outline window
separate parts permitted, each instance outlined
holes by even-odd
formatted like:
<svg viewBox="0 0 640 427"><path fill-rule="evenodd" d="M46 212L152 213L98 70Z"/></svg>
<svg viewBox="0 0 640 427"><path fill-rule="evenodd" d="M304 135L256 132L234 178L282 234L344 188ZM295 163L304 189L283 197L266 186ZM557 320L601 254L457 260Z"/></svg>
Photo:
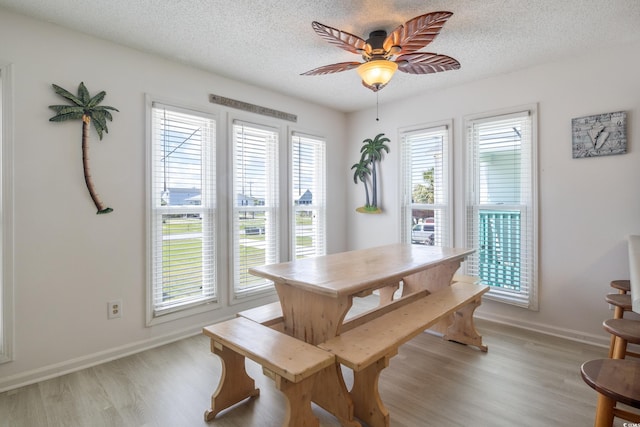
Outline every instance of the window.
<svg viewBox="0 0 640 427"><path fill-rule="evenodd" d="M326 166L325 159L325 141L311 136L294 133L292 137L292 179L293 217L292 222L294 259L316 256L325 255L325 170Z"/></svg>
<svg viewBox="0 0 640 427"><path fill-rule="evenodd" d="M488 117L468 118L466 122L468 155L467 182L467 245L477 250L467 261L468 273L479 277L492 288L488 297L537 310L537 212L535 108L528 108L522 111Z"/></svg>
<svg viewBox="0 0 640 427"><path fill-rule="evenodd" d="M12 207L9 203L12 199L12 148L11 127L12 123L11 114L11 65L0 65L0 363L12 360L13 336L13 266L12 239L13 235L12 220Z"/></svg>
<svg viewBox="0 0 640 427"><path fill-rule="evenodd" d="M215 146L216 122L206 114L153 102L151 110L151 134L149 152L150 178L149 223L150 291L150 321L161 316L199 306L216 299L216 255Z"/></svg>
<svg viewBox="0 0 640 427"><path fill-rule="evenodd" d="M441 246L451 246L452 240L451 211L450 168L449 125L439 126L401 132L401 141L402 147L401 156L402 232L402 241L418 244Z"/></svg>
<svg viewBox="0 0 640 427"><path fill-rule="evenodd" d="M235 120L232 125L233 145L233 226L232 230L233 254L233 289L235 299L263 290L272 288L271 281L248 274L248 268L279 262L279 220L280 216L278 170L278 129Z"/></svg>

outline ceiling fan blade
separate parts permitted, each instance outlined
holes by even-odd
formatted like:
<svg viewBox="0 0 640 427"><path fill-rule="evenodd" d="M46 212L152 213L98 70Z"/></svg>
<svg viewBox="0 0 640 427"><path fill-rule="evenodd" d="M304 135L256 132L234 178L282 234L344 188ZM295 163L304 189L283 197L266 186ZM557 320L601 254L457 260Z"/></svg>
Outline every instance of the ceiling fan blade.
<svg viewBox="0 0 640 427"><path fill-rule="evenodd" d="M410 20L395 29L385 40L383 46L385 51L389 51L394 46L401 46L400 54L405 54L415 52L432 42L436 37L446 22L454 13L443 11L421 15Z"/></svg>
<svg viewBox="0 0 640 427"><path fill-rule="evenodd" d="M319 67L303 73L300 75L321 75L335 73L353 69L361 65L361 62L340 62L342 63L337 63Z"/></svg>
<svg viewBox="0 0 640 427"><path fill-rule="evenodd" d="M361 38L352 34L327 26L316 21L312 21L312 27L319 36L331 44L355 54L361 54L365 48L366 42Z"/></svg>
<svg viewBox="0 0 640 427"><path fill-rule="evenodd" d="M426 74L459 69L461 66L457 60L451 57L444 55L440 55L432 53L413 53L399 56L395 62L398 63L398 70L406 73L415 74Z"/></svg>

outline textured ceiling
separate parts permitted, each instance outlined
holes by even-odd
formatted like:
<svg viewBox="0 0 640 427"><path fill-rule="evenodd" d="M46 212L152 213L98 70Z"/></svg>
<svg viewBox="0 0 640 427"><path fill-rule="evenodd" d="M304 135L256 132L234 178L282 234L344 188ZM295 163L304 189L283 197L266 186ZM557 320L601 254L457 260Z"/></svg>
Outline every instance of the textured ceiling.
<svg viewBox="0 0 640 427"><path fill-rule="evenodd" d="M425 75L411 75L398 72L380 94L380 103L400 99L418 92L436 89L557 60L613 45L640 40L640 0L371 0L226 0L0 0L1 7L144 51L150 52L224 76L347 112L372 107L375 103L375 94L362 86L355 70L324 76L299 76L302 72L335 62L358 61L359 57L329 44L316 35L310 26L313 20L354 34L366 39L371 31L380 29L389 31L417 15L442 10L453 12L440 34L424 51L452 56L461 63L461 70ZM592 66L608 66L598 63L596 56Z"/></svg>

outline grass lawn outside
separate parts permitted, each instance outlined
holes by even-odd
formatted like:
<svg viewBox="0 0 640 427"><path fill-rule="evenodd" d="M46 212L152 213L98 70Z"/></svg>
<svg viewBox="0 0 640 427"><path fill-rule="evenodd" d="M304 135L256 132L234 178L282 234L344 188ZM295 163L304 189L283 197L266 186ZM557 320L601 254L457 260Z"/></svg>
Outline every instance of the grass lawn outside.
<svg viewBox="0 0 640 427"><path fill-rule="evenodd" d="M175 298L192 297L199 296L202 292L202 220L198 218L167 218L163 224L163 277L163 300L167 301ZM241 288L249 288L259 284L265 280L247 273L248 268L264 265L266 261L266 251L258 245L240 244L239 249L239 267ZM257 243L265 241L265 217L259 213L250 218L240 220L240 231L243 239L247 239ZM297 248L313 246L313 237L302 235L296 237ZM296 214L296 225L312 226L312 217ZM260 232L253 234L243 234L246 228L251 229L259 228Z"/></svg>

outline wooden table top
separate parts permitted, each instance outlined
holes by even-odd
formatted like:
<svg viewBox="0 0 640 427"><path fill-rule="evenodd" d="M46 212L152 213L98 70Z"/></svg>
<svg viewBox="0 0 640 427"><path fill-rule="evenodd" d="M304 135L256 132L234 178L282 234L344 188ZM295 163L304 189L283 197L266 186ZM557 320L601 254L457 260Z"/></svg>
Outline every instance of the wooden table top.
<svg viewBox="0 0 640 427"><path fill-rule="evenodd" d="M249 273L282 284L286 284L312 292L333 297L362 294L390 284L396 284L404 277L437 265L464 258L475 251L470 249L450 248L404 244L392 244L383 246L334 254L263 266L249 269Z"/></svg>

